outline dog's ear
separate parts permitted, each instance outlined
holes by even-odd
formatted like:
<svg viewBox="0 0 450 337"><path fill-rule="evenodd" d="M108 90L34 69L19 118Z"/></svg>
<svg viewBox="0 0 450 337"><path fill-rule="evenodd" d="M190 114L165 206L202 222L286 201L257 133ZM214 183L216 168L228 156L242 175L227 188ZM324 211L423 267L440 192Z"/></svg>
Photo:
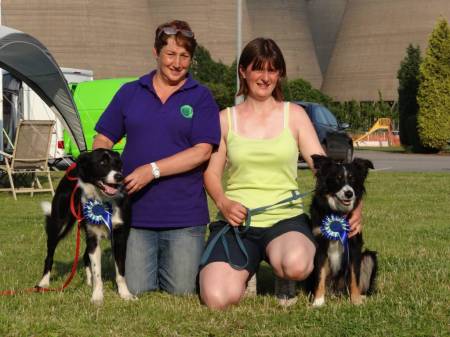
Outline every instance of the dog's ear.
<svg viewBox="0 0 450 337"><path fill-rule="evenodd" d="M374 169L374 166L371 160L360 158L354 158L354 159L352 162L352 163L359 171L363 173L364 179L367 177L369 168L370 169Z"/></svg>
<svg viewBox="0 0 450 337"><path fill-rule="evenodd" d="M88 165L88 161L89 153L91 152L84 151L86 152L81 152L79 156L76 161L77 176L81 178L85 176L86 168Z"/></svg>
<svg viewBox="0 0 450 337"><path fill-rule="evenodd" d="M316 170L320 170L324 167L332 164L332 159L329 157L321 155L314 154L310 157L313 161L314 167Z"/></svg>
<svg viewBox="0 0 450 337"><path fill-rule="evenodd" d="M355 158L353 161L354 164L360 167L364 167L368 169L374 169L374 165L373 165L372 161L371 161L367 159L359 158Z"/></svg>

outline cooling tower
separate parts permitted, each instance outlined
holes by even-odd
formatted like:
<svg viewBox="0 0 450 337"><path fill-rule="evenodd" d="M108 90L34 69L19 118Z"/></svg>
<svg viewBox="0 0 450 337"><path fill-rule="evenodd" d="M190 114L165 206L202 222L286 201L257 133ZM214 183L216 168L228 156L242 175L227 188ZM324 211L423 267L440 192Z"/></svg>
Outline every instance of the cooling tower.
<svg viewBox="0 0 450 337"><path fill-rule="evenodd" d="M419 44L424 53L429 36L440 15L450 18L450 0L348 0L340 30L336 42L324 79L322 91L339 101L345 101L353 99L360 101L378 100L378 91L380 91L384 100L396 100L398 83L396 77L401 61L406 54L406 49L409 43Z"/></svg>
<svg viewBox="0 0 450 337"><path fill-rule="evenodd" d="M341 24L347 0L306 0L307 6L308 20L318 60L322 74L325 74L335 45L336 40Z"/></svg>
<svg viewBox="0 0 450 337"><path fill-rule="evenodd" d="M46 45L61 66L68 67L89 69L93 70L96 78L137 75L147 71L153 63L151 53L153 31L149 29L150 25L149 19L150 11L147 0L136 0L122 1L118 0L98 1L80 0L76 1L60 0L3 0L2 5L2 23L30 34L34 36Z"/></svg>
<svg viewBox="0 0 450 337"><path fill-rule="evenodd" d="M244 44L253 38L260 36L271 37L279 44L286 58L288 77L292 79L302 77L337 100L342 101L354 99L364 101L377 100L379 90L385 99L394 101L397 97L397 71L409 43L418 44L425 50L428 38L439 16L450 18L450 0L242 0L242 40ZM2 23L35 36L47 46L62 67L92 69L96 78L103 78L125 76L139 76L155 66L152 50L155 29L160 23L175 19L187 20L196 34L198 42L209 50L214 59L229 64L236 58L236 24L237 0L152 0L2 0Z"/></svg>
<svg viewBox="0 0 450 337"><path fill-rule="evenodd" d="M314 45L308 23L306 1L290 0L277 1L267 0L246 0L249 17L250 34L252 38L260 36L273 38L281 48L286 61L288 77L294 79L300 77L309 81L315 88L320 88L322 81L322 76L316 55Z"/></svg>

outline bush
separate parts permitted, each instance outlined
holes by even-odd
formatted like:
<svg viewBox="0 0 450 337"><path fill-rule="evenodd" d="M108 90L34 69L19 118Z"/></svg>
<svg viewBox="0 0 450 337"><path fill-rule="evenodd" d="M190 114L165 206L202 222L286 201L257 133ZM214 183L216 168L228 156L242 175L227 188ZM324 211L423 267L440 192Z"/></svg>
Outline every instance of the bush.
<svg viewBox="0 0 450 337"><path fill-rule="evenodd" d="M420 67L420 83L418 95L419 112L418 115L418 129L421 143L427 148L438 150L445 148L450 137L450 32L446 19L441 19L434 29L431 35L425 57Z"/></svg>
<svg viewBox="0 0 450 337"><path fill-rule="evenodd" d="M236 91L236 71L235 73L236 65L235 61L230 67L221 62L217 62L212 59L209 51L205 48L199 45L196 50L190 71L194 79L207 86L211 91L220 109L223 109L233 105Z"/></svg>
<svg viewBox="0 0 450 337"><path fill-rule="evenodd" d="M397 75L399 81L398 94L399 126L401 144L405 146L412 145L413 140L411 139L415 138L414 142L417 143L419 140L417 132L417 125L411 124L411 121L417 121L416 115L417 115L419 109L417 101L417 96L419 85L419 68L421 61L421 54L419 46L414 47L411 43L406 50L407 54L402 61L399 69Z"/></svg>

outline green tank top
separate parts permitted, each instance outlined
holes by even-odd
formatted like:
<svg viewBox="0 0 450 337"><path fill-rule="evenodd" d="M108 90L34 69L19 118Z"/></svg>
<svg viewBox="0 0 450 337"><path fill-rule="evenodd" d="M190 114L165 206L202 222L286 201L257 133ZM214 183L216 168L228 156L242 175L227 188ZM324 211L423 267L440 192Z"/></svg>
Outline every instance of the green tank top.
<svg viewBox="0 0 450 337"><path fill-rule="evenodd" d="M292 196L292 191L298 191L297 174L298 146L288 126L289 116L289 102L284 103L283 123L284 127L281 133L272 139L254 139L241 136L236 133L236 120L234 110L227 108L228 122L229 128L227 138L228 178L225 182L225 193L227 197L242 204L250 209L273 204L288 197ZM302 199L269 209L260 214L252 215L250 226L257 227L269 227L280 221L303 213ZM233 119L230 113L233 112ZM219 217L223 219L220 213Z"/></svg>

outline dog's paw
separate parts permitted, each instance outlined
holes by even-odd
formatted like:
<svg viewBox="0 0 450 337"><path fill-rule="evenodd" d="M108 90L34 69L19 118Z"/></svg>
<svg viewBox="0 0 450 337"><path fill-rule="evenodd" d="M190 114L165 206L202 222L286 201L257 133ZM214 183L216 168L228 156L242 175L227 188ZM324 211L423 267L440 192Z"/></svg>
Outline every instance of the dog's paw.
<svg viewBox="0 0 450 337"><path fill-rule="evenodd" d="M49 287L50 279L50 273L48 273L44 275L40 281L37 286L41 288L47 288Z"/></svg>
<svg viewBox="0 0 450 337"><path fill-rule="evenodd" d="M295 297L287 298L285 297L277 298L278 302L279 305L283 307L289 307L295 304L296 304L297 300L298 300L296 296Z"/></svg>
<svg viewBox="0 0 450 337"><path fill-rule="evenodd" d="M361 296L354 296L350 298L352 299L351 300L352 304L356 305L360 305L363 304L363 297Z"/></svg>
<svg viewBox="0 0 450 337"><path fill-rule="evenodd" d="M324 306L325 302L324 297L322 297L314 299L312 306L316 308L318 308Z"/></svg>
<svg viewBox="0 0 450 337"><path fill-rule="evenodd" d="M138 300L138 297L128 292L129 293L123 294L124 293L119 293L120 298L124 300L129 301L131 300L132 301Z"/></svg>
<svg viewBox="0 0 450 337"><path fill-rule="evenodd" d="M118 285L118 291L120 298L122 298L124 300L137 300L137 297L132 294L128 289L125 282L119 282Z"/></svg>
<svg viewBox="0 0 450 337"><path fill-rule="evenodd" d="M257 284L256 275L253 275L251 279L248 281L246 290L244 296L247 297L253 297L257 295Z"/></svg>
<svg viewBox="0 0 450 337"><path fill-rule="evenodd" d="M103 296L101 297L94 297L96 298L92 297L91 299L91 303L95 305L99 306L103 304Z"/></svg>
<svg viewBox="0 0 450 337"><path fill-rule="evenodd" d="M103 296L103 292L101 291L94 291L91 298L91 303L95 304L96 305L102 305L104 297Z"/></svg>

